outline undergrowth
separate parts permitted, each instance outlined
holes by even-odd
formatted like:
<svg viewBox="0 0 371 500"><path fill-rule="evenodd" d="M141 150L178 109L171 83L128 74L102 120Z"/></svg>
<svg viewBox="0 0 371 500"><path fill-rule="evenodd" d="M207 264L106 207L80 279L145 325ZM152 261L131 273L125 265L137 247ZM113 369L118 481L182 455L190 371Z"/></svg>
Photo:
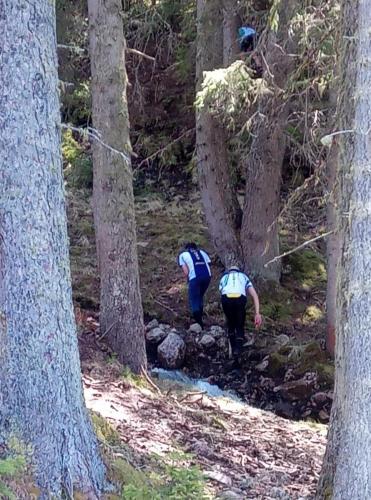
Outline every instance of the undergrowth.
<svg viewBox="0 0 371 500"><path fill-rule="evenodd" d="M210 498L206 490L206 482L199 467L192 464L192 456L181 451L171 453L166 456L151 455L145 458L143 463L143 456L139 459L127 445L123 443L119 433L107 420L97 413L92 412L91 416L94 428L100 443L107 467L109 480L114 484L118 493L109 495L110 500L124 499L129 500L161 500L165 499L184 500L201 500Z"/></svg>
<svg viewBox="0 0 371 500"><path fill-rule="evenodd" d="M10 457L4 459L0 459L0 499L16 500L17 498L15 494L10 486L8 486L8 481L16 478L20 476L24 471L26 466L26 462L24 457L20 456Z"/></svg>

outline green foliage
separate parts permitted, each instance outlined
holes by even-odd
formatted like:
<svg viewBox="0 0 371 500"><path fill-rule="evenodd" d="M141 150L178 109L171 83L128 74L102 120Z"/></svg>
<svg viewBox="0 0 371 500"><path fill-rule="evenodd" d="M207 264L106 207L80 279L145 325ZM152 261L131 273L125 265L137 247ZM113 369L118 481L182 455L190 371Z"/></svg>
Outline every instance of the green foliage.
<svg viewBox="0 0 371 500"><path fill-rule="evenodd" d="M15 478L24 472L26 465L26 459L22 456L15 456L0 460L0 498L12 500L16 500L16 497L9 487L5 483L4 481Z"/></svg>
<svg viewBox="0 0 371 500"><path fill-rule="evenodd" d="M306 250L294 253L286 257L285 264L289 265L291 276L300 283L301 286L305 289L310 289L314 287L323 285L325 283L327 275L325 267L325 261L323 256L312 250Z"/></svg>
<svg viewBox="0 0 371 500"><path fill-rule="evenodd" d="M139 388L144 387L148 387L149 385L145 378L132 372L129 367L124 367L123 371L122 372L122 378L131 385Z"/></svg>
<svg viewBox="0 0 371 500"><path fill-rule="evenodd" d="M242 61L237 61L228 67L206 72L202 86L196 97L195 106L199 111L204 110L218 117L220 117L231 127L233 126L236 116L243 110L255 103L258 97L269 92L265 80L259 78L255 78L251 69Z"/></svg>
<svg viewBox="0 0 371 500"><path fill-rule="evenodd" d="M73 124L77 126L86 125L91 120L91 97L90 84L87 82L80 82L73 91L72 93L66 93L63 95L62 106L62 113L65 121Z"/></svg>
<svg viewBox="0 0 371 500"><path fill-rule="evenodd" d="M279 9L281 1L282 0L273 0L272 5L270 9L268 20L268 25L272 31L276 32L278 31L279 23Z"/></svg>
<svg viewBox="0 0 371 500"><path fill-rule="evenodd" d="M68 130L63 133L62 144L62 151L64 162L64 174L68 184L72 187L77 188L92 188L93 182L93 173L91 157L87 154L83 148L74 138L71 130Z"/></svg>
<svg viewBox="0 0 371 500"><path fill-rule="evenodd" d="M122 498L126 500L162 500L166 499L173 500L199 500L206 499L205 488L205 482L202 474L198 467L185 465L181 467L172 464L170 465L165 465L162 475L152 475L151 482L146 482L143 478L138 475L138 471L130 477L130 483L124 486L122 494Z"/></svg>
<svg viewBox="0 0 371 500"><path fill-rule="evenodd" d="M116 446L121 445L121 441L119 433L110 425L108 421L99 414L91 411L91 418L94 429L97 436L100 442L104 445L112 446Z"/></svg>

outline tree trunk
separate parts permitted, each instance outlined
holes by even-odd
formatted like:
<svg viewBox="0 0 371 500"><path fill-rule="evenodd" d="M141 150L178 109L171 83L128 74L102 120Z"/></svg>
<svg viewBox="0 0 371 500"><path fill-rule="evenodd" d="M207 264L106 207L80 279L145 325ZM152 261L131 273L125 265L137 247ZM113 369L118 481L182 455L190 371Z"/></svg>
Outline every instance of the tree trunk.
<svg viewBox="0 0 371 500"><path fill-rule="evenodd" d="M226 132L222 124L211 115L206 108L196 111L196 146L200 189L206 218L213 242L215 248L224 265L241 264L241 253L237 230L241 223L241 209L239 205L230 175ZM197 89L200 89L203 79L203 72L212 70L223 66L223 17L222 2L216 1L211 3L205 0L197 0L197 58L196 65Z"/></svg>
<svg viewBox="0 0 371 500"><path fill-rule="evenodd" d="M371 272L371 186L370 179L371 137L369 132L371 120L371 68L368 62L371 51L371 40L369 32L371 13L368 0L352 2L344 0L342 6L343 23L341 32L347 35L343 37L343 57L342 62L340 104L341 113L340 130L353 129L354 133L345 133L339 136L339 164L341 203L339 208L343 245L337 290L336 355L336 367L334 405L336 411L331 420L331 426L335 426L336 433L330 428L328 447L317 498L326 498L326 494L336 500L352 498L361 500L371 498L371 392L370 388L371 370L371 296L370 292ZM334 471L331 475L326 477L327 471Z"/></svg>
<svg viewBox="0 0 371 500"><path fill-rule="evenodd" d="M112 348L118 353L120 361L129 366L135 373L146 367L143 315L139 283L136 231L130 153L129 122L126 95L125 42L120 14L121 0L89 0L90 50L92 78L92 110L94 127L99 131L102 140L116 151L95 142L93 149L94 177L93 195L97 248L101 285L100 316L101 331L106 334Z"/></svg>
<svg viewBox="0 0 371 500"><path fill-rule="evenodd" d="M104 469L97 444L83 399L76 331L73 311L60 148L60 127L54 3L47 0L31 0L24 2L5 0L0 3L1 88L0 147L0 403L0 442L5 443L9 437L15 437L32 448L37 482L46 495L59 497L64 489L71 498L75 487L79 488L95 499L104 486Z"/></svg>
<svg viewBox="0 0 371 500"><path fill-rule="evenodd" d="M327 208L327 225L328 231L335 231L327 238L326 254L327 252L327 280L326 303L327 334L326 337L326 347L332 358L335 353L336 331L335 327L337 310L336 307L336 300L337 278L339 270L339 262L341 251L341 240L339 230L338 212L336 206L338 201L337 170L337 164L338 160L336 143L332 147L327 160L327 182L329 197Z"/></svg>
<svg viewBox="0 0 371 500"><path fill-rule="evenodd" d="M223 65L226 67L233 63L236 59L239 52L238 39L238 29L240 22L238 12L237 0L223 0Z"/></svg>
<svg viewBox="0 0 371 500"><path fill-rule="evenodd" d="M258 110L259 116L252 131L253 138L250 151L246 159L246 187L241 236L245 268L253 275L266 279L278 281L281 273L281 262L277 261L267 267L263 267L266 263L279 253L278 217L279 213L282 165L286 148L285 131L288 114L288 104L285 100L284 92L289 76L295 65L295 58L289 55L292 51L294 43L289 32L290 21L300 5L300 0L291 0L287 2L280 2L278 8L279 27L277 33L272 30L269 36L265 52L267 65L264 76L269 81L272 74L274 81L274 96L264 96L260 102Z"/></svg>
<svg viewBox="0 0 371 500"><path fill-rule="evenodd" d="M255 137L252 142L251 149L247 157L246 174L246 188L241 237L245 268L251 275L270 280L279 281L281 272L281 261L277 261L265 268L264 264L274 257L279 254L278 218L280 203L281 173L286 145L284 131L288 114L286 105L282 107L283 103L280 99L281 108L277 109L277 100L273 103L267 100L266 104L261 107L260 112L259 125L252 131Z"/></svg>

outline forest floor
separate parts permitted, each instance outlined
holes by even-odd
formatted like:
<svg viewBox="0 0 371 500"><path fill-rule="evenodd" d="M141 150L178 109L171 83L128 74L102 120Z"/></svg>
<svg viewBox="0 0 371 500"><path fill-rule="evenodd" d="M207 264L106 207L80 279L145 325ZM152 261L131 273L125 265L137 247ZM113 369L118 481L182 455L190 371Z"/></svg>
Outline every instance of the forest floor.
<svg viewBox="0 0 371 500"><path fill-rule="evenodd" d="M166 381L152 381L142 377L135 377L127 372L111 357L100 348L94 332L95 322L89 317L85 325L87 330L81 331L79 336L86 402L89 409L95 413L93 418L103 447L108 451L108 467L115 480L121 482L123 490L122 497L108 497L142 500L159 498L196 499L214 498L267 500L274 499L308 499L313 497L320 470L325 444L326 425L303 422L296 422L280 418L273 413L260 410L228 398L212 398L175 383ZM101 422L97 414L104 418L112 427L114 431Z"/></svg>
<svg viewBox="0 0 371 500"><path fill-rule="evenodd" d="M301 376L315 365L321 371L319 384L312 391L331 391L333 371L333 365L326 358L322 349L325 329L324 320L324 308L326 275L321 247L315 247L292 255L283 261L283 275L281 284L258 289L264 323L260 332L254 332L251 308L246 325L246 333L250 343L245 364L242 370L237 371L224 364L215 365L213 358L194 358L194 363L188 363L186 367L188 374L195 377L210 378L222 388L235 390L247 401L265 409L274 409L282 416L300 418L309 417L317 419L321 410L321 422L328 422L330 393L323 408L318 406L313 412L307 389L302 402L280 402L275 388L293 378L289 371L297 367L287 366L289 360L301 358L306 365ZM161 322L186 331L190 323L186 283L176 263L176 258L185 241L195 240L208 251L212 260L213 278L206 297L206 325L225 325L218 290L218 280L223 268L210 243L203 217L199 194L180 181L180 185L174 182L165 189L154 185L144 186L136 196L136 208L139 262L143 305L146 323L154 318ZM99 284L97 276L93 221L91 206L91 193L87 191L68 191L72 275L75 304L79 310L90 310L97 318L99 305ZM275 356L273 365L262 371L255 369L272 350L277 349L277 341L283 334L288 341L290 349L279 350ZM290 232L287 227L282 235L283 247L294 247L296 243L290 240ZM305 356L306 345L313 342L318 345L310 346L311 354L309 358Z"/></svg>
<svg viewBox="0 0 371 500"><path fill-rule="evenodd" d="M141 500L161 498L198 499L207 498L286 499L313 498L325 445L326 426L313 422L293 421L256 407L267 407L275 390L265 388L261 380L268 381L267 376L254 368L261 359L248 360L248 371L236 376L229 369L225 377L222 370L214 381L225 389L233 388L238 394L248 375L249 393L241 404L229 399L215 399L170 382L156 381L155 385L142 377L136 377L123 370L105 344L99 341L99 297L90 191L68 192L68 208L72 277L86 400L101 439L113 477L123 485L123 498ZM146 322L154 318L175 327L187 329L190 324L186 285L176 264L176 257L184 241L195 240L210 253L213 263L213 278L207 298L206 325L224 325L216 283L223 268L209 242L198 193L177 186L155 193L152 188L136 195L137 234L142 294ZM320 347L324 337L324 304L326 276L321 248L317 247L283 260L283 278L280 285L259 290L265 323L260 333L254 333L251 321L246 322L248 336L254 339L254 350L259 353L260 345L269 349L283 333L289 338L292 351L300 357L307 344L314 341ZM295 246L288 233L283 234L284 245ZM197 375L197 366L187 366L187 373ZM285 374L274 378L273 386L283 382ZM250 388L258 394L253 407ZM326 406L325 422L330 409ZM106 421L115 429L106 428ZM307 409L308 397L302 409ZM326 388L331 390L331 381Z"/></svg>

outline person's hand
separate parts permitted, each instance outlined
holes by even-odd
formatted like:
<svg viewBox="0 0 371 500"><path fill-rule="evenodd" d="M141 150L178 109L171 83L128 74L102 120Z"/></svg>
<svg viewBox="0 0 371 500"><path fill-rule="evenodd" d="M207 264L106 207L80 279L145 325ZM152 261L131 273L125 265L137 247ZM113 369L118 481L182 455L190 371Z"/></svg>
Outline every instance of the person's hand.
<svg viewBox="0 0 371 500"><path fill-rule="evenodd" d="M255 328L260 328L260 327L262 324L262 318L260 314L258 313L255 314L255 319L254 324L255 322Z"/></svg>

